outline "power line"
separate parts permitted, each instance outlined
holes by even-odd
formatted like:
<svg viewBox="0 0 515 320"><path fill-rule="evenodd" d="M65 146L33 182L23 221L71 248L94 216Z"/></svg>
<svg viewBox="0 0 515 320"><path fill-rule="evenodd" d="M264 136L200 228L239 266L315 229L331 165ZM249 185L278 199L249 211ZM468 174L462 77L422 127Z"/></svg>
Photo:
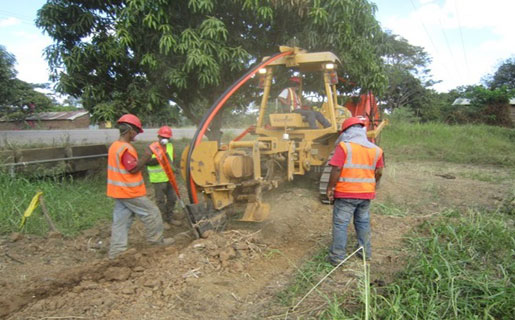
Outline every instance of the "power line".
<svg viewBox="0 0 515 320"><path fill-rule="evenodd" d="M459 68L455 58L452 50L446 33L443 26L442 21L440 16L439 21L440 26L446 45L448 50L455 69L461 80L461 81L465 81L464 80L463 76Z"/></svg>
<svg viewBox="0 0 515 320"><path fill-rule="evenodd" d="M457 2L457 0L454 1L455 6L456 16L458 24L459 31L461 42L463 53L466 69L467 73L467 77L470 78L470 69L468 63L468 61L464 44L464 42L461 24L459 17L459 12Z"/></svg>
<svg viewBox="0 0 515 320"><path fill-rule="evenodd" d="M0 18L8 18L6 19L12 18L16 19L18 22L29 25L34 26L35 26L35 24L34 19L26 17L27 16L22 16L3 10L0 9Z"/></svg>
<svg viewBox="0 0 515 320"><path fill-rule="evenodd" d="M30 21L32 21L30 20L34 18L29 16L23 15L19 15L21 14L11 12L6 10L0 9L0 14L2 14L6 15L10 17L14 17L19 19L21 20Z"/></svg>
<svg viewBox="0 0 515 320"><path fill-rule="evenodd" d="M435 54L435 55L440 56L439 52L431 37L429 32L427 28L422 20L420 20L420 24L421 24L434 50ZM441 61L437 62L442 65L445 70L449 70L449 68L447 68L447 65ZM419 10L418 9L415 5L413 1L414 0L410 0L411 3L415 11Z"/></svg>

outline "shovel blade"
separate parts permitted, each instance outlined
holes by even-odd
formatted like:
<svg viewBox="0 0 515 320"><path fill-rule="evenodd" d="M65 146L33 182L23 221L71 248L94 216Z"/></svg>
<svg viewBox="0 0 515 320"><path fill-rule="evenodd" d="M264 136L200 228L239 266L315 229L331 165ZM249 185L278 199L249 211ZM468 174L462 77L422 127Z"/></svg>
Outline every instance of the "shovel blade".
<svg viewBox="0 0 515 320"><path fill-rule="evenodd" d="M253 203L248 203L243 216L239 221L252 222L261 222L263 221L269 216L270 212L270 205L267 203L255 202L251 202Z"/></svg>

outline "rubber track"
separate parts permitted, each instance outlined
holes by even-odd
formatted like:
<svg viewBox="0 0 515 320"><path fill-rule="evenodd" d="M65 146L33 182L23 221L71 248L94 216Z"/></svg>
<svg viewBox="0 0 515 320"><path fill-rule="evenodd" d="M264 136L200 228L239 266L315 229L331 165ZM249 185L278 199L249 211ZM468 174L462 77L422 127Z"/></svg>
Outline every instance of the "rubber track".
<svg viewBox="0 0 515 320"><path fill-rule="evenodd" d="M331 153L329 157L329 159L324 166L322 172L319 183L319 187L320 199L322 203L326 204L330 204L329 200L326 195L326 191L330 176L330 171L331 173L332 168L329 164L329 162L333 155L333 153Z"/></svg>

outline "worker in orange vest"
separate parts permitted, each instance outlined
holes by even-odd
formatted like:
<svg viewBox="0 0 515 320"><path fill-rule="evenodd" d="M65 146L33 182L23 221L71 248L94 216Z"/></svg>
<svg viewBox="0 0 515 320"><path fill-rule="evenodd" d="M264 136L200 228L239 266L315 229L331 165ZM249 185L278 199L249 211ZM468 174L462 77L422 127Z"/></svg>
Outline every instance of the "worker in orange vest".
<svg viewBox="0 0 515 320"><path fill-rule="evenodd" d="M330 123L320 112L312 110L311 107L303 105L300 97L301 93L297 91L299 91L301 80L301 78L297 77L292 77L288 80L290 84L288 88L283 89L280 93L278 97L279 102L286 108L288 109L288 112L293 112L301 114L308 123L311 129L318 129L316 122L320 122L324 128L330 127L332 125Z"/></svg>
<svg viewBox="0 0 515 320"><path fill-rule="evenodd" d="M168 224L179 226L182 224L174 212L175 205L177 200L177 196L164 169L161 165L156 157L154 152L151 159L147 163L147 169L150 183L153 185L157 205L161 212L164 221ZM168 126L162 126L157 133L158 141L153 144L163 147L156 150L164 150L164 155L163 160L167 162L167 166L171 167L174 157L174 150L173 145L170 141L172 134L172 129ZM165 228L169 228L166 224Z"/></svg>
<svg viewBox="0 0 515 320"><path fill-rule="evenodd" d="M375 198L376 187L381 178L384 165L382 149L367 140L365 124L361 118L353 117L345 120L342 125L342 133L338 140L334 154L329 163L332 167L326 193L330 201L334 201L333 214L333 235L332 244L329 251L329 262L335 266L340 264L346 257L347 230L349 223L353 219L359 247L363 247L366 260L371 260L371 242L370 215L369 211L371 200ZM358 256L363 257L363 250L357 252Z"/></svg>
<svg viewBox="0 0 515 320"><path fill-rule="evenodd" d="M159 210L155 204L146 197L146 189L141 171L152 154L148 147L142 157L138 159L138 155L131 143L138 134L143 132L141 122L135 115L125 114L117 121L120 133L120 138L110 146L108 153L107 188L107 196L113 198L115 202L113 213L113 219L110 248L108 256L111 260L127 249L128 235L134 216L138 216L145 225L147 239L150 243L159 244L163 243L163 223Z"/></svg>

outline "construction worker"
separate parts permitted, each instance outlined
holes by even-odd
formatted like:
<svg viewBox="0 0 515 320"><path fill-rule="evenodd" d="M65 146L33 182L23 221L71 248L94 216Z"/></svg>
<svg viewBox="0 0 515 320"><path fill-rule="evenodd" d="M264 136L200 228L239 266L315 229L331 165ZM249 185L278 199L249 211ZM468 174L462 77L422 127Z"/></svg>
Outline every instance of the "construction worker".
<svg viewBox="0 0 515 320"><path fill-rule="evenodd" d="M125 114L117 121L120 133L120 138L110 146L108 153L107 188L107 195L115 200L110 248L108 256L111 260L127 249L128 233L135 215L139 217L146 227L146 238L150 243L159 244L163 243L163 224L159 210L155 204L146 197L146 189L141 171L151 156L151 151L147 148L143 156L138 159L138 155L131 143L138 134L143 132L141 122L135 115Z"/></svg>
<svg viewBox="0 0 515 320"><path fill-rule="evenodd" d="M282 90L278 97L279 101L283 107L287 108L289 112L293 112L301 114L308 123L311 129L318 129L316 121L320 122L324 128L330 127L331 125L329 122L320 112L312 110L310 107L303 105L300 96L302 94L298 92L300 87L301 79L298 77L291 77L289 80L290 86Z"/></svg>
<svg viewBox="0 0 515 320"><path fill-rule="evenodd" d="M163 219L166 223L178 226L182 225L179 219L174 219L174 210L177 199L177 196L163 168L158 161L155 154L152 154L152 158L147 163L147 168L150 182L151 182L154 188L156 201L162 215ZM158 142L164 149L166 153L165 161L167 161L170 167L173 162L174 156L173 146L169 139L172 137L172 129L168 126L162 126L158 131Z"/></svg>
<svg viewBox="0 0 515 320"><path fill-rule="evenodd" d="M370 215L369 211L371 200L375 198L376 186L381 178L384 165L382 149L369 141L364 130L365 123L361 118L353 117L345 120L342 125L342 132L332 158L329 163L332 167L326 193L330 201L334 201L333 214L333 235L332 244L329 251L329 262L335 266L346 258L347 228L352 218L353 220L359 246L364 247L365 257L368 261L371 257L370 224ZM362 250L357 253L362 258Z"/></svg>

